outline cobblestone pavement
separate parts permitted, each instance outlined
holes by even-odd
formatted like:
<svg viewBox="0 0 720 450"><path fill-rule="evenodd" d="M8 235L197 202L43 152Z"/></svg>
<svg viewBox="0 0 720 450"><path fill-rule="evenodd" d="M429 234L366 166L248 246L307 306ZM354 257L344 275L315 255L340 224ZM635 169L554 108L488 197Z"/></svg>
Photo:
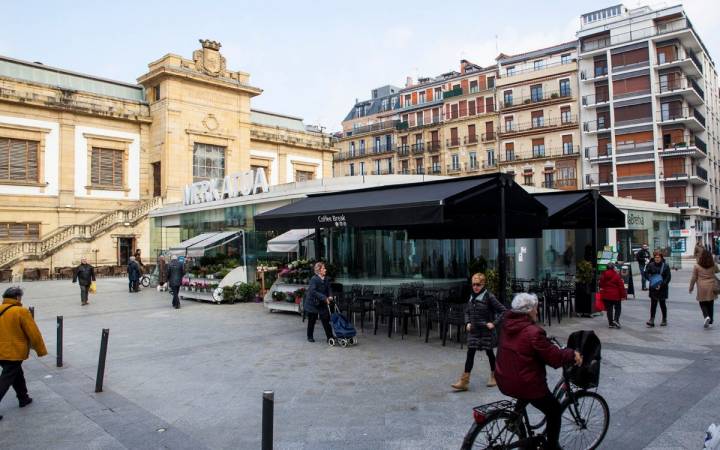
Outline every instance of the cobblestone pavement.
<svg viewBox="0 0 720 450"><path fill-rule="evenodd" d="M67 281L25 283L25 305L36 306L36 317L51 354L41 360L33 356L24 366L34 404L19 410L12 391L0 402L0 449L177 449L259 449L262 390L275 390L275 449L457 449L472 420L471 407L503 397L496 389L486 388L487 361L477 358L470 392L456 393L449 386L462 370L465 352L454 342L443 348L435 334L427 344L420 337L360 333L358 347L343 349L304 341L304 327L296 315L266 312L259 304L213 305L184 301L182 310L172 310L169 295L148 289L139 294L127 294L125 279L101 279L89 306L80 307L78 288ZM577 329L595 329L605 346L600 391L611 406L611 426L603 449L649 449L701 448L705 430L712 421L720 422L720 328L703 330L699 307L687 290L689 270L673 272L668 328L645 329L650 304L644 292L623 304L622 330L609 330L604 317L565 320L547 330L562 339ZM104 393L94 393L101 328L111 328ZM64 368L55 368L56 315L63 315L65 325ZM551 383L560 375L552 372Z"/></svg>

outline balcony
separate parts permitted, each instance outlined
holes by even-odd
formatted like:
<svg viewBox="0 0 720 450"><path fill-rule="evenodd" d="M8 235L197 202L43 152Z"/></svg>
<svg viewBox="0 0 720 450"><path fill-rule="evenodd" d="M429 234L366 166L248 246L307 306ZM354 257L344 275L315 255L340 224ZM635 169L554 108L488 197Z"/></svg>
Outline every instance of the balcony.
<svg viewBox="0 0 720 450"><path fill-rule="evenodd" d="M492 142L496 140L497 136L495 132L486 132L481 135L481 140L483 143Z"/></svg>
<svg viewBox="0 0 720 450"><path fill-rule="evenodd" d="M565 66L576 64L576 60L574 59L567 61L560 61L548 64L543 64L537 67L533 65L533 67L528 67L524 69L516 70L511 68L505 67L503 71L499 74L500 78L508 78L528 74L528 73L539 72L545 70L560 68L561 70Z"/></svg>
<svg viewBox="0 0 720 450"><path fill-rule="evenodd" d="M612 159L612 146L608 144L604 147L592 146L585 147L584 152L585 158L589 160L592 163L598 163L607 162Z"/></svg>
<svg viewBox="0 0 720 450"><path fill-rule="evenodd" d="M610 172L609 174L590 174L586 175L585 181L587 186L593 186L597 187L600 186L606 186L610 185L614 182L613 180L613 176Z"/></svg>
<svg viewBox="0 0 720 450"><path fill-rule="evenodd" d="M421 166L422 167L417 167L414 171L415 174L419 174L420 175L425 174L425 169Z"/></svg>
<svg viewBox="0 0 720 450"><path fill-rule="evenodd" d="M426 149L429 154L435 154L439 152L441 148L441 142L438 140L434 141L431 141L426 144Z"/></svg>
<svg viewBox="0 0 720 450"><path fill-rule="evenodd" d="M662 70L676 67L682 69L688 76L698 78L703 76L703 71L702 66L695 55L683 49L684 55L677 55L671 60L667 60L662 62L658 59L655 67L660 70Z"/></svg>
<svg viewBox="0 0 720 450"><path fill-rule="evenodd" d="M424 143L422 142L418 142L416 143L411 145L411 150L412 154L416 155L424 153L425 149Z"/></svg>
<svg viewBox="0 0 720 450"><path fill-rule="evenodd" d="M409 157L410 153L410 146L406 144L402 144L397 146L396 149L397 154L399 158L402 158Z"/></svg>
<svg viewBox="0 0 720 450"><path fill-rule="evenodd" d="M691 105L700 105L704 103L704 92L696 82L683 76L683 77L676 79L658 82L658 96L662 98L670 96L681 95Z"/></svg>
<svg viewBox="0 0 720 450"><path fill-rule="evenodd" d="M372 154L376 155L381 154L391 153L394 152L394 146L391 144L380 144L372 147Z"/></svg>
<svg viewBox="0 0 720 450"><path fill-rule="evenodd" d="M655 174L653 173L651 174L643 174L623 176L617 176L617 183L625 183L648 182L655 182Z"/></svg>
<svg viewBox="0 0 720 450"><path fill-rule="evenodd" d="M495 161L494 159L490 161L484 161L481 166L482 169L492 169L497 168L498 163L496 159Z"/></svg>
<svg viewBox="0 0 720 450"><path fill-rule="evenodd" d="M691 184L702 185L707 184L708 180L707 170L695 164L687 163L683 167L665 170L661 171L660 175L661 181L687 181Z"/></svg>
<svg viewBox="0 0 720 450"><path fill-rule="evenodd" d="M346 136L355 136L370 133L395 129L400 122L399 120L391 120L382 122L354 128L351 130L346 132Z"/></svg>
<svg viewBox="0 0 720 450"><path fill-rule="evenodd" d="M456 137L452 138L446 139L446 147L449 148L457 147L460 145L460 141L459 137Z"/></svg>
<svg viewBox="0 0 720 450"><path fill-rule="evenodd" d="M338 152L333 155L333 161L343 161L352 159L361 158L368 156L364 149L358 151Z"/></svg>
<svg viewBox="0 0 720 450"><path fill-rule="evenodd" d="M394 171L390 169L383 169L379 170L374 170L372 171L372 175L389 175L394 174Z"/></svg>
<svg viewBox="0 0 720 450"><path fill-rule="evenodd" d="M668 206L687 209L692 208L700 208L709 209L709 200L706 198L698 196L696 197L691 196L687 196L685 199L681 198L667 199Z"/></svg>
<svg viewBox="0 0 720 450"><path fill-rule="evenodd" d="M609 118L603 118L598 120L583 122L583 132L588 133L595 133L605 131L610 129L610 122Z"/></svg>
<svg viewBox="0 0 720 450"><path fill-rule="evenodd" d="M398 170L397 174L402 175L408 175L412 173L412 172L409 168L405 167Z"/></svg>
<svg viewBox="0 0 720 450"><path fill-rule="evenodd" d="M662 150L661 156L665 157L680 156L689 156L693 158L705 158L707 155L707 145L703 140L696 136L691 136L688 143L684 141L665 143L661 140L658 147Z"/></svg>
<svg viewBox="0 0 720 450"><path fill-rule="evenodd" d="M524 161L528 161L538 159L549 159L579 156L579 146L565 145L566 146L547 148L538 146L527 152L520 152L516 151L510 152L505 152L505 158L503 162Z"/></svg>
<svg viewBox="0 0 720 450"><path fill-rule="evenodd" d="M585 107L590 108L606 104L609 102L609 92L604 93L582 96L582 106Z"/></svg>
<svg viewBox="0 0 720 450"><path fill-rule="evenodd" d="M442 173L441 166L438 164L434 164L429 168L428 173L428 174L433 175L438 175Z"/></svg>
<svg viewBox="0 0 720 450"><path fill-rule="evenodd" d="M686 30L687 31L692 31L692 27L686 19L680 19L657 24L653 26L632 30L628 32L609 35L604 36L600 38L581 38L581 52L593 52L624 43L648 38L658 36L663 36L668 34ZM703 45L694 38L692 39L700 45Z"/></svg>
<svg viewBox="0 0 720 450"><path fill-rule="evenodd" d="M478 161L476 160L470 160L470 162L466 163L465 164L465 171L468 172L478 172L480 169L480 165Z"/></svg>
<svg viewBox="0 0 720 450"><path fill-rule="evenodd" d="M672 107L668 109L662 110L657 114L662 125L676 124L683 124L689 129L695 132L700 132L705 130L705 117L695 109L683 106L681 107Z"/></svg>
<svg viewBox="0 0 720 450"><path fill-rule="evenodd" d="M463 139L463 144L467 146L470 145L476 145L478 142L478 135L468 135L470 136L465 136Z"/></svg>
<svg viewBox="0 0 720 450"><path fill-rule="evenodd" d="M506 122L506 126L505 130L500 132L500 137L506 137L513 134L527 132L531 134L534 132L545 132L554 128L559 128L577 125L577 115L567 115L567 116L551 118L536 118L529 123L516 124L513 122ZM507 124L513 124L508 127Z"/></svg>
<svg viewBox="0 0 720 450"><path fill-rule="evenodd" d="M464 95L463 89L461 87L457 87L450 90L446 91L443 92L443 99L446 99L458 96L460 96Z"/></svg>
<svg viewBox="0 0 720 450"><path fill-rule="evenodd" d="M651 94L651 88L647 88L645 89L641 89L620 93L613 93L613 99L614 101L632 98L637 97L646 96Z"/></svg>
<svg viewBox="0 0 720 450"><path fill-rule="evenodd" d="M587 71L583 70L580 73L580 79L584 82L589 82L593 83L600 80L607 78L608 74L608 65L598 66L593 68L593 70L588 73Z"/></svg>
<svg viewBox="0 0 720 450"><path fill-rule="evenodd" d="M571 88L554 91L538 93L534 95L518 97L511 96L505 97L501 104L502 110L505 111L515 108L528 107L535 107L543 103L558 100L573 99L572 90Z"/></svg>
<svg viewBox="0 0 720 450"><path fill-rule="evenodd" d="M578 188L577 179L575 178L566 178L562 179L557 179L553 181L554 189L567 190L575 190Z"/></svg>
<svg viewBox="0 0 720 450"><path fill-rule="evenodd" d="M457 165L452 164L448 164L446 170L447 170L447 174L455 174L461 172L461 167L458 163Z"/></svg>
<svg viewBox="0 0 720 450"><path fill-rule="evenodd" d="M653 152L655 148L653 141L649 140L650 141L635 142L616 144L616 153L618 156L622 154L636 153L643 152Z"/></svg>

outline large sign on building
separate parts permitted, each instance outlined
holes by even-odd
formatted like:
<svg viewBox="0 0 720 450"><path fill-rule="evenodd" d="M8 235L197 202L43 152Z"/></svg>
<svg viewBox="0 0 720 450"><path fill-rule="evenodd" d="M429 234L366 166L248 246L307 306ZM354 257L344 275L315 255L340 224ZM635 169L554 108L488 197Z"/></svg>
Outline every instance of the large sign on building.
<svg viewBox="0 0 720 450"><path fill-rule="evenodd" d="M254 170L250 170L228 175L223 178L205 180L186 185L184 191L184 205L191 205L237 197L253 195L260 192L268 192L268 184L264 169L259 168Z"/></svg>

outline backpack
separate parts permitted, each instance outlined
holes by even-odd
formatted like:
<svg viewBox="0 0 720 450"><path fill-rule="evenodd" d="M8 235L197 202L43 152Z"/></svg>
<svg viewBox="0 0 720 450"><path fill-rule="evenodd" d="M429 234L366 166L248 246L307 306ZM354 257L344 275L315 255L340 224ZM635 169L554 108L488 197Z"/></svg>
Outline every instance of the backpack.
<svg viewBox="0 0 720 450"><path fill-rule="evenodd" d="M583 389L594 388L598 386L599 382L601 354L601 343L594 331L590 330L574 331L568 338L567 347L577 351L583 356L583 362L581 366L573 366L569 369L565 369L567 377L573 384Z"/></svg>
<svg viewBox="0 0 720 450"><path fill-rule="evenodd" d="M649 284L651 289L656 289L664 282L662 274L664 270L664 262L661 266L659 273L651 275L649 279Z"/></svg>

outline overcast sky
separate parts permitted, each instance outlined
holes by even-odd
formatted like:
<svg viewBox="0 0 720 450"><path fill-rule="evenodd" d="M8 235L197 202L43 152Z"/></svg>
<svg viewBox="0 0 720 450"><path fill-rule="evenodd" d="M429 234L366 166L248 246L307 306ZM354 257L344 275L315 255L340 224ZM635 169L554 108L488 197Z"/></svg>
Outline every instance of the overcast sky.
<svg viewBox="0 0 720 450"><path fill-rule="evenodd" d="M200 2L178 1L127 0L111 2L2 0L3 25L0 34L0 54L132 83L147 70L147 63L173 52L189 59L199 46L198 38L219 40L229 69L250 72L252 84L263 89L265 93L253 100L253 107L303 117L306 124L319 124L331 131L340 130L340 123L357 98L367 99L372 88L387 84L403 86L406 76L434 76L459 67L459 60L464 58L483 66L492 64L498 50L509 55L574 39L580 14L613 5L618 2L577 0L525 1L374 1L266 1L218 0ZM683 2L692 21L716 62L720 54L720 8L715 0L688 0ZM647 3L634 0L624 4L630 8ZM671 1L654 5L674 5Z"/></svg>

